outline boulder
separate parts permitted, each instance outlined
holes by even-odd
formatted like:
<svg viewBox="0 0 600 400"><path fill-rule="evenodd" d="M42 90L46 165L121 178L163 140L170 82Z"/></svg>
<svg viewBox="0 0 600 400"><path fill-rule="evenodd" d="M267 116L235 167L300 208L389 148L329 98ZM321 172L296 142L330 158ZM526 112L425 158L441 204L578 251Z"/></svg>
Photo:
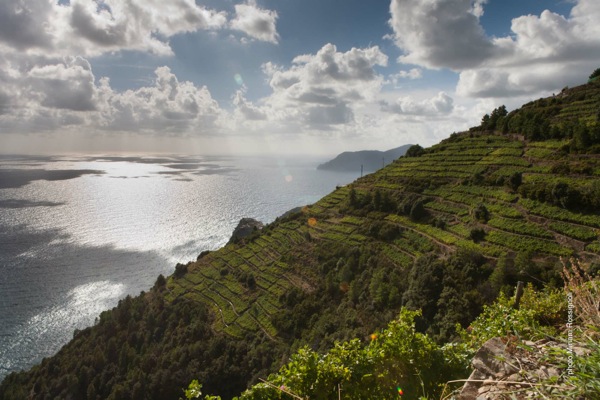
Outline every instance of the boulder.
<svg viewBox="0 0 600 400"><path fill-rule="evenodd" d="M254 232L263 228L264 224L261 222L252 218L242 218L239 222L237 226L234 230L228 244L233 243L237 243L241 239L250 235Z"/></svg>

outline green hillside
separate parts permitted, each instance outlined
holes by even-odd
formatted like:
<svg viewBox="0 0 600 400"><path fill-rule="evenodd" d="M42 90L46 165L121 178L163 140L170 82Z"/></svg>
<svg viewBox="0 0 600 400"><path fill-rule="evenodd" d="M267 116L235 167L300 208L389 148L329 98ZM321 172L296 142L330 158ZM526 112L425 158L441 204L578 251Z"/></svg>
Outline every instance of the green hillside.
<svg viewBox="0 0 600 400"><path fill-rule="evenodd" d="M323 353L339 341L366 338L398 316L402 307L423 310L416 318L416 328L439 343L457 339L456 323L466 327L501 293L511 291L517 281L531 282L535 286L562 286L560 257L575 257L594 271L600 264L600 155L595 152L600 144L600 83L589 83L547 99L539 99L510 114L499 108L469 132L459 133L426 150L416 147L386 167L337 190L299 212L279 219L246 239L213 252L203 253L196 262L177 266L174 274L166 279L161 276L150 292L122 300L115 309L102 313L95 326L75 333L74 339L57 354L27 372L9 375L0 386L0 399L22 399L35 392L35 398L113 399L178 398L193 378L201 381L206 392L229 398L242 392L247 386L281 367L292 353L304 345Z"/></svg>

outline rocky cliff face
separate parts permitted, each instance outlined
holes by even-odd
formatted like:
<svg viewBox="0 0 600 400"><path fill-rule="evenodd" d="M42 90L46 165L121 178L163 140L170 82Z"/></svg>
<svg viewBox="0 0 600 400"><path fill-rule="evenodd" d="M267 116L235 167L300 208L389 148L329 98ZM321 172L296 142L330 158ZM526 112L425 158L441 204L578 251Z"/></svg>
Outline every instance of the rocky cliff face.
<svg viewBox="0 0 600 400"><path fill-rule="evenodd" d="M263 228L264 224L261 222L252 218L242 218L234 230L230 239L228 243L236 243L241 239L248 236L254 232Z"/></svg>

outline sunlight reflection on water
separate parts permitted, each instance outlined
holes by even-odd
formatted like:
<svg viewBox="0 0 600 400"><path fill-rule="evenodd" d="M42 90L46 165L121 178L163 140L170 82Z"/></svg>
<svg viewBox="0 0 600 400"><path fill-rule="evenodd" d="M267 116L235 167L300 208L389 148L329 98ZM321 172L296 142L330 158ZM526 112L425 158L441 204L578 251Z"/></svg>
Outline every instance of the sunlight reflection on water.
<svg viewBox="0 0 600 400"><path fill-rule="evenodd" d="M150 288L160 273L167 275L172 272L175 263L193 260L203 250L217 248L225 244L238 221L244 217L252 217L267 223L294 207L313 203L339 185L352 181L357 175L315 170L316 162L286 162L275 159L216 159L169 157L158 160L135 158L106 158L67 157L57 159L13 160L5 164L0 157L0 167L4 180L0 196L0 380L10 371L29 367L42 358L55 352L72 337L73 331L90 325L101 311L112 307L127 294L135 295ZM63 175L48 175L45 171L71 171L65 179L39 180Z"/></svg>

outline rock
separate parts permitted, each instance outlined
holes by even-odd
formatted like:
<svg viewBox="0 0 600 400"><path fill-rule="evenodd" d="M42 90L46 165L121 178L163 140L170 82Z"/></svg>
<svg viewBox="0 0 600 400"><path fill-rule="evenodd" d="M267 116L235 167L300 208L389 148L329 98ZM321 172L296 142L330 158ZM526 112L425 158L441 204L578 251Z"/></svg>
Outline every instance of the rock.
<svg viewBox="0 0 600 400"><path fill-rule="evenodd" d="M470 375L468 381L464 385L462 389L458 398L463 400L472 399L476 398L479 392L478 391L482 384L482 380L486 378L486 375L479 371L480 370L475 369Z"/></svg>
<svg viewBox="0 0 600 400"><path fill-rule="evenodd" d="M295 207L282 214L279 218L284 218L291 215L295 214L301 211L303 207Z"/></svg>
<svg viewBox="0 0 600 400"><path fill-rule="evenodd" d="M485 343L477 352L472 362L473 367L485 374L496 378L510 374L519 371L514 366L514 361L510 355L505 352L506 346L500 338L492 338Z"/></svg>
<svg viewBox="0 0 600 400"><path fill-rule="evenodd" d="M560 376L560 372L557 368L553 367L550 367L547 369L549 377L558 377Z"/></svg>
<svg viewBox="0 0 600 400"><path fill-rule="evenodd" d="M233 232L228 244L233 243L237 243L241 239L250 235L254 232L263 228L265 224L252 218L242 218Z"/></svg>
<svg viewBox="0 0 600 400"><path fill-rule="evenodd" d="M589 350L583 347L575 346L574 345L572 349L575 354L576 355L580 357L587 356L590 352Z"/></svg>

